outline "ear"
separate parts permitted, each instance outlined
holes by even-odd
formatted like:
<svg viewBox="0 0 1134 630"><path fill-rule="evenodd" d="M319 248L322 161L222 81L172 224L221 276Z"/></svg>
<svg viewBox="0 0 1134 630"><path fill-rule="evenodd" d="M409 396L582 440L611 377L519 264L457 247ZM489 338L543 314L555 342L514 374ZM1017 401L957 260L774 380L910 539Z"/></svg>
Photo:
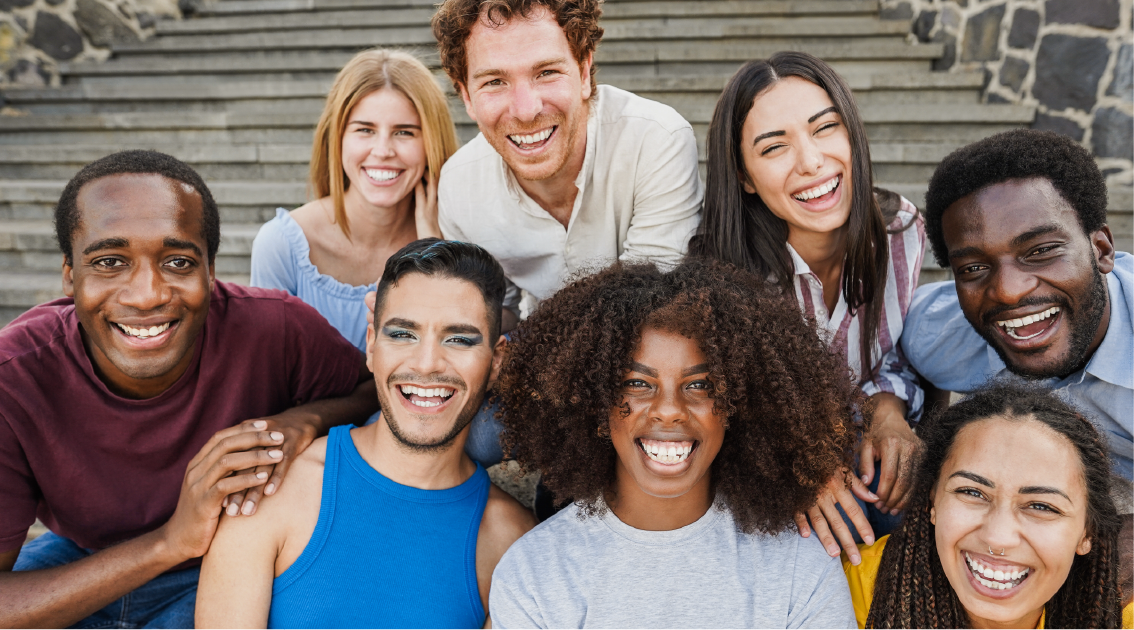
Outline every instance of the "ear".
<svg viewBox="0 0 1134 630"><path fill-rule="evenodd" d="M738 177L742 185L744 191L749 194L756 194L756 190L751 183L746 173L739 173Z"/></svg>
<svg viewBox="0 0 1134 630"><path fill-rule="evenodd" d="M462 83L457 85L458 92L465 106L468 115L473 122L477 122L475 110L466 86Z"/></svg>
<svg viewBox="0 0 1134 630"><path fill-rule="evenodd" d="M1076 549L1076 555L1085 555L1089 553L1092 547L1091 539L1084 534L1083 538L1078 545Z"/></svg>
<svg viewBox="0 0 1134 630"><path fill-rule="evenodd" d="M936 487L931 491L930 502L931 506L930 513L930 518L931 524L936 525L935 497L936 493Z"/></svg>
<svg viewBox="0 0 1134 630"><path fill-rule="evenodd" d="M492 387L495 383L500 373L505 354L507 342L507 338L502 334L497 341L493 350L492 366L489 378L488 387Z"/></svg>
<svg viewBox="0 0 1134 630"><path fill-rule="evenodd" d="M1101 273L1110 273L1114 267L1115 250L1113 242L1113 238L1109 226L1103 225L1100 229L1089 235L1093 247L1097 265Z"/></svg>
<svg viewBox="0 0 1134 630"><path fill-rule="evenodd" d="M66 256L64 255L62 265L62 286L65 297L74 297L73 266Z"/></svg>
<svg viewBox="0 0 1134 630"><path fill-rule="evenodd" d="M376 339L376 334L373 324L368 324L366 335L366 347L365 362L368 369L373 373L374 371L373 359L374 353L374 343Z"/></svg>
<svg viewBox="0 0 1134 630"><path fill-rule="evenodd" d="M593 52L587 54L587 56L580 64L582 91L582 98L584 101L590 98L594 91L595 87L592 83L591 70L593 63Z"/></svg>
<svg viewBox="0 0 1134 630"><path fill-rule="evenodd" d="M930 518L931 524L936 525L936 518L935 507L931 507L930 512Z"/></svg>

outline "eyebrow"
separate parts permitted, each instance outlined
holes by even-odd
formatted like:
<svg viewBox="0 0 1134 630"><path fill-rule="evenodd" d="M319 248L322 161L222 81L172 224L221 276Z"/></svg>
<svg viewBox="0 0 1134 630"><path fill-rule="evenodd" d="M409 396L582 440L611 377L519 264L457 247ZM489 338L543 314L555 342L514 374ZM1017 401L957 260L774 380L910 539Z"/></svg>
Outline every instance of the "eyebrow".
<svg viewBox="0 0 1134 630"><path fill-rule="evenodd" d="M658 376L658 372L654 369L640 363L633 361L631 363L631 370L639 372L655 378Z"/></svg>
<svg viewBox="0 0 1134 630"><path fill-rule="evenodd" d="M702 364L698 364L685 369L682 371L682 375L685 376L702 373L704 372L708 372L708 366L707 362Z"/></svg>
<svg viewBox="0 0 1134 630"><path fill-rule="evenodd" d="M200 248L193 242L172 237L167 237L163 239L163 245L165 248L178 249L186 249L191 251L200 257L202 254Z"/></svg>
<svg viewBox="0 0 1134 630"><path fill-rule="evenodd" d="M417 323L410 320L395 317L390 319L383 323L383 328L392 327L390 326L414 330L418 328Z"/></svg>
<svg viewBox="0 0 1134 630"><path fill-rule="evenodd" d="M348 125L359 125L367 127L376 127L376 124L368 121L360 120L352 120L347 123ZM393 125L393 129L408 129L421 130L421 125L406 124Z"/></svg>
<svg viewBox="0 0 1134 630"><path fill-rule="evenodd" d="M532 70L538 70L550 66L566 63L567 59L563 57L559 57L542 61L537 63L532 66ZM476 72L471 76L470 80L474 80L491 75L502 75L507 73L500 69L490 68Z"/></svg>
<svg viewBox="0 0 1134 630"><path fill-rule="evenodd" d="M951 479L955 477L962 477L970 480L976 483L992 488L996 487L994 483L987 479L981 476L971 472L962 470L953 473L949 478Z"/></svg>
<svg viewBox="0 0 1134 630"><path fill-rule="evenodd" d="M87 255L101 250L122 248L129 247L129 240L119 237L113 237L100 240L93 243L88 246L83 250L82 254Z"/></svg>
<svg viewBox="0 0 1134 630"><path fill-rule="evenodd" d="M446 334L457 334L474 335L483 337L483 334L479 328L473 325L467 324L454 324L446 327L442 330Z"/></svg>
<svg viewBox="0 0 1134 630"><path fill-rule="evenodd" d="M1060 490L1056 488L1041 486L1028 486L1020 489L1018 494L1055 494L1061 496L1069 502L1073 503L1069 496Z"/></svg>
<svg viewBox="0 0 1134 630"><path fill-rule="evenodd" d="M1014 246L1019 246L1037 237L1046 235L1055 232L1061 231L1060 226L1053 224L1046 224L1023 233L1015 237L1010 243Z"/></svg>
<svg viewBox="0 0 1134 630"><path fill-rule="evenodd" d="M753 145L754 145L765 139L772 137L778 137L786 135L785 131L780 130L763 133L757 136L753 141ZM808 119L809 124L813 122L825 114L838 111L833 105L815 114Z"/></svg>
<svg viewBox="0 0 1134 630"><path fill-rule="evenodd" d="M948 258L951 260L955 258L959 258L971 256L975 256L983 254L983 250L979 247L972 246L968 247L964 247L948 251Z"/></svg>

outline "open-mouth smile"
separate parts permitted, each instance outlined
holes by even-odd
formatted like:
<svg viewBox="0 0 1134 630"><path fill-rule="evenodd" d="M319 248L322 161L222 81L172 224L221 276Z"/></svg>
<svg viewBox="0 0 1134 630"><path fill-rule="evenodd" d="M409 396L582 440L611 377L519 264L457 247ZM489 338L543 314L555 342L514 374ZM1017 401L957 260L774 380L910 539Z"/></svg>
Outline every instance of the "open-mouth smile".
<svg viewBox="0 0 1134 630"><path fill-rule="evenodd" d="M1016 589L1031 575L1031 568L1023 565L1005 565L993 567L975 558L968 552L962 552L972 581L988 590L987 594L999 597L1005 597L1014 594Z"/></svg>
<svg viewBox="0 0 1134 630"><path fill-rule="evenodd" d="M506 137L519 149L525 151L537 149L545 146L558 128L558 126L553 126L528 134L511 134Z"/></svg>
<svg viewBox="0 0 1134 630"><path fill-rule="evenodd" d="M686 440L680 441L657 440L641 438L636 441L638 446L649 460L665 467L677 467L687 461L698 445L697 441Z"/></svg>
<svg viewBox="0 0 1134 630"><path fill-rule="evenodd" d="M814 187L790 195L798 201L806 203L821 203L832 198L839 187L841 183L842 179L841 175L832 178Z"/></svg>
<svg viewBox="0 0 1134 630"><path fill-rule="evenodd" d="M431 387L423 387L407 384L397 386L400 394L409 404L422 410L438 408L449 401L456 391L454 388L441 385L435 385Z"/></svg>
<svg viewBox="0 0 1134 630"><path fill-rule="evenodd" d="M362 168L371 183L382 186L390 185L404 173L404 169L374 168Z"/></svg>
<svg viewBox="0 0 1134 630"><path fill-rule="evenodd" d="M146 326L134 326L112 321L112 328L118 332L130 345L149 348L160 345L171 336L173 330L175 330L180 320L170 320L163 323Z"/></svg>
<svg viewBox="0 0 1134 630"><path fill-rule="evenodd" d="M1057 320L1057 316L1061 311L1061 307L1053 306L1041 312L1006 320L995 321L995 324L1003 330L1006 335L1012 339L1022 341L1032 339L1047 331Z"/></svg>

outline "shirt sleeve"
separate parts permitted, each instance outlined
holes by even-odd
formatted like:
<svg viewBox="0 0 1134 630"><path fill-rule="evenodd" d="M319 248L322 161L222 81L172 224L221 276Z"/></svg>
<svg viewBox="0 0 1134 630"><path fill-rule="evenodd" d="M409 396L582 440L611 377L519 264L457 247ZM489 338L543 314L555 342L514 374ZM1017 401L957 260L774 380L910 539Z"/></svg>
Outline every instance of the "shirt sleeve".
<svg viewBox="0 0 1134 630"><path fill-rule="evenodd" d="M253 242L251 257L251 286L284 290L293 296L298 293L295 265L288 236L281 218L278 216L274 219L262 225Z"/></svg>
<svg viewBox="0 0 1134 630"><path fill-rule="evenodd" d="M334 328L315 309L296 297L289 296L284 299L285 318L285 355L289 363L289 381L290 393L294 406L325 398L344 396L352 392L358 383L362 362L361 353Z"/></svg>
<svg viewBox="0 0 1134 630"><path fill-rule="evenodd" d="M796 580L801 582L802 588L793 591L793 599L787 623L787 628L844 628L853 629L858 627L846 576L839 558L828 556L820 549L808 549L808 554L816 558L799 558L796 567ZM801 550L817 540L816 536L800 540Z"/></svg>
<svg viewBox="0 0 1134 630"><path fill-rule="evenodd" d="M861 388L866 397L883 392L891 393L907 403L907 420L911 425L915 424L920 418L924 402L924 392L918 383L917 377L903 353L900 344L895 346L883 357L876 375L862 383Z"/></svg>
<svg viewBox="0 0 1134 630"><path fill-rule="evenodd" d="M498 564L493 573L489 597L489 615L493 628L545 628L550 627L543 620L531 589L523 589L521 574L514 555L510 562L508 550Z"/></svg>
<svg viewBox="0 0 1134 630"><path fill-rule="evenodd" d="M635 186L633 213L620 256L620 260L647 259L664 264L676 265L686 253L689 240L699 226L703 191L698 170L698 157L696 140L691 127L685 126L671 132L660 129L646 136L641 147L639 174Z"/></svg>
<svg viewBox="0 0 1134 630"><path fill-rule="evenodd" d="M911 367L939 389L964 393L971 391L1000 371L1000 367L991 364L988 357L989 347L964 317L959 304L954 283L948 281L924 285L915 292L901 339L901 347Z"/></svg>
<svg viewBox="0 0 1134 630"><path fill-rule="evenodd" d="M0 553L19 550L25 541L28 530L34 522L39 501L39 491L30 467L19 441L4 417L0 417L0 503L3 507L0 511Z"/></svg>

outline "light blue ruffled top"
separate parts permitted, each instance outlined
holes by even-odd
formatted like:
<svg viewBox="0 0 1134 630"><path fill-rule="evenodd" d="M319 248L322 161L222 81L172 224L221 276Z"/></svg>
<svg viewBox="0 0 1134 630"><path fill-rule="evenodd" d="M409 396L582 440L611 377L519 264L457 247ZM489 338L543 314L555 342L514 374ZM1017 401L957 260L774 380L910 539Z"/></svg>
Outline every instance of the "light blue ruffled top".
<svg viewBox="0 0 1134 630"><path fill-rule="evenodd" d="M251 284L256 287L280 289L298 297L313 307L350 342L365 353L367 323L364 297L367 292L375 290L376 284L353 286L321 273L311 261L309 244L301 228L284 208L277 208L276 217L262 226L253 242L251 258Z"/></svg>

